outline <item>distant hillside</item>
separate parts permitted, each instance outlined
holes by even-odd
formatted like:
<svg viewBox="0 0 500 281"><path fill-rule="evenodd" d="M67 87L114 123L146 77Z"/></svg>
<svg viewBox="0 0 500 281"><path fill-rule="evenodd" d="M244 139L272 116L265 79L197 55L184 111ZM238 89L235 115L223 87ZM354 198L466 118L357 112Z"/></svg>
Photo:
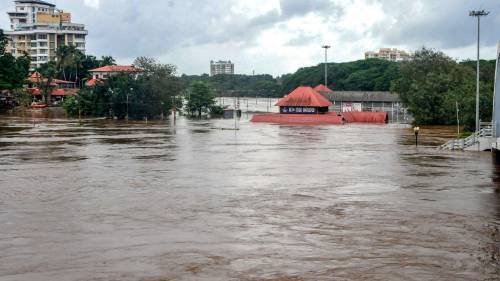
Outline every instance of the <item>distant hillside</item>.
<svg viewBox="0 0 500 281"><path fill-rule="evenodd" d="M328 63L328 87L334 90L351 91L389 91L391 83L391 81L399 77L399 63L391 62L379 59L367 59L350 62L340 63ZM315 66L301 68L294 73L282 76L282 93L287 93L301 85L315 86L324 83L324 64L320 64Z"/></svg>
<svg viewBox="0 0 500 281"><path fill-rule="evenodd" d="M210 83L215 90L218 96L247 96L280 97L290 92L298 86L307 85L313 87L324 82L324 63L314 66L299 68L295 73L282 75L281 77L274 78L270 75L265 74L261 75L221 75L209 76L208 74L200 75L182 75L181 78L185 85L189 85L193 81L204 81ZM328 87L334 90L341 91L389 91L391 86L392 81L400 77L400 67L401 63L392 62L380 59L366 59L356 61L340 63L328 63ZM494 60L490 61L482 61L481 76L482 81L491 86L494 73ZM460 63L475 70L475 61L465 61Z"/></svg>
<svg viewBox="0 0 500 281"><path fill-rule="evenodd" d="M186 86L195 81L203 81L209 83L214 89L218 96L246 96L279 97L282 89L278 83L278 80L267 74L261 75L245 75L237 74L233 75L221 74L213 76L209 76L207 73L202 75L182 75L181 78Z"/></svg>

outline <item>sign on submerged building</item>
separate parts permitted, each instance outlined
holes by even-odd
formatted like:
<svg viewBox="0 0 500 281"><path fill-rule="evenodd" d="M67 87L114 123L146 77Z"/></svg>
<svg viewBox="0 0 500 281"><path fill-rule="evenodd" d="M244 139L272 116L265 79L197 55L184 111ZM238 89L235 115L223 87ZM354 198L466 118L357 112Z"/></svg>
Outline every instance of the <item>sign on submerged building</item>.
<svg viewBox="0 0 500 281"><path fill-rule="evenodd" d="M284 106L280 107L280 113L289 113L308 114L313 114L318 113L318 112L316 107L295 107Z"/></svg>

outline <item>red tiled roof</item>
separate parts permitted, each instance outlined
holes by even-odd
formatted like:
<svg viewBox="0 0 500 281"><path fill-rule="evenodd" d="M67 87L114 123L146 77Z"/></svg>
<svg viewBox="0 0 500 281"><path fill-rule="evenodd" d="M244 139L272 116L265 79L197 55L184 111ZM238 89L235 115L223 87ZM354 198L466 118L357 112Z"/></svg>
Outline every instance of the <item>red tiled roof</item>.
<svg viewBox="0 0 500 281"><path fill-rule="evenodd" d="M40 95L41 93L39 89L37 88L30 88L26 89L29 90L27 91L33 95Z"/></svg>
<svg viewBox="0 0 500 281"><path fill-rule="evenodd" d="M90 70L88 71L91 72L142 72L145 71L141 68L136 67L132 65L107 65L102 67Z"/></svg>
<svg viewBox="0 0 500 281"><path fill-rule="evenodd" d="M74 84L77 82L63 80L57 79L53 79L52 81L57 84Z"/></svg>
<svg viewBox="0 0 500 281"><path fill-rule="evenodd" d="M324 92L334 92L331 89L326 86L322 84L320 84L318 85L313 89L319 93Z"/></svg>
<svg viewBox="0 0 500 281"><path fill-rule="evenodd" d="M75 95L78 91L78 89L54 89L51 93L51 95L56 96L70 96ZM41 95L41 91L37 88L28 88L28 92L32 94L33 95L37 95L35 96Z"/></svg>
<svg viewBox="0 0 500 281"><path fill-rule="evenodd" d="M317 107L327 107L333 104L313 89L310 87L302 86L297 88L289 94L281 99L276 103L276 106L296 106Z"/></svg>
<svg viewBox="0 0 500 281"><path fill-rule="evenodd" d="M66 92L62 89L56 89L52 91L51 94L51 95L56 96L65 96L66 94Z"/></svg>
<svg viewBox="0 0 500 281"><path fill-rule="evenodd" d="M42 77L40 73L35 71L36 72L34 72L28 77L31 78L35 79L39 78L43 78Z"/></svg>
<svg viewBox="0 0 500 281"><path fill-rule="evenodd" d="M91 79L87 81L86 81L85 85L89 87L95 86L95 85L103 83L103 81L99 79L91 78L93 79Z"/></svg>

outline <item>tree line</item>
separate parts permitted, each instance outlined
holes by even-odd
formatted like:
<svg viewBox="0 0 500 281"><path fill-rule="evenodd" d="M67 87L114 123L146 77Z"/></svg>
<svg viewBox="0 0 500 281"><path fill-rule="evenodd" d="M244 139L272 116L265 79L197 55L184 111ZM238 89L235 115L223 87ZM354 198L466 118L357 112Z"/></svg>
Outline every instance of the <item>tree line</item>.
<svg viewBox="0 0 500 281"><path fill-rule="evenodd" d="M229 96L262 97L281 97L281 90L280 81L269 74L250 75L236 74L218 74L210 77L208 74L198 75L187 75L183 74L180 78L186 86L195 81L201 81L210 85L213 89L214 94L218 96Z"/></svg>
<svg viewBox="0 0 500 281"><path fill-rule="evenodd" d="M221 108L215 105L215 95L211 87L203 81L193 81L187 88L176 74L176 66L169 64L162 64L152 58L140 57L134 61L134 65L144 71L140 75L121 74L112 76L102 82L90 87L83 87L76 96L67 98L62 106L70 116L82 116L105 117L123 119L155 119L164 118L170 115L171 110L183 110L192 116L196 115L200 117L204 114L221 114Z"/></svg>
<svg viewBox="0 0 500 281"><path fill-rule="evenodd" d="M414 53L413 60L400 64L399 77L391 82L391 91L398 93L400 97L414 117L417 124L443 125L457 124L457 106L460 123L465 125L467 130L472 130L475 124L476 84L476 61L467 60L459 63L443 53L432 49L423 48ZM480 60L480 120L485 121L491 121L493 101L493 96L495 60Z"/></svg>
<svg viewBox="0 0 500 281"><path fill-rule="evenodd" d="M110 56L97 57L84 54L74 46L60 46L56 52L56 60L44 64L36 70L46 78L39 86L45 100L50 93L52 80L57 79L73 81L82 88L76 97L67 99L65 107L71 115L75 115L77 111L90 116L109 116L110 112L121 119L127 116L158 116L170 109L184 107L191 114L199 115L205 112L221 112L214 105L215 96L236 96L281 97L301 85L315 86L324 82L324 64L301 68L294 73L275 77L268 75L177 75L175 65L162 64L151 58L140 57L133 64L146 70L144 74L134 78L129 75L119 75L93 87L82 87L87 79L91 78L88 70L106 65L115 64L115 60ZM329 88L336 90L365 91L389 91L399 94L418 124L456 124L456 110L458 105L460 121L469 128L473 128L475 117L475 61L458 62L439 51L423 48L416 52L411 61L397 63L378 59L370 59L341 63L328 63ZM23 87L29 74L30 59L27 54L16 58L6 51L7 38L0 28L0 90L12 92L20 101L28 99ZM481 121L491 121L493 84L495 65L495 60L482 60L480 77L481 81L480 95ZM187 103L181 101L181 96L192 98Z"/></svg>

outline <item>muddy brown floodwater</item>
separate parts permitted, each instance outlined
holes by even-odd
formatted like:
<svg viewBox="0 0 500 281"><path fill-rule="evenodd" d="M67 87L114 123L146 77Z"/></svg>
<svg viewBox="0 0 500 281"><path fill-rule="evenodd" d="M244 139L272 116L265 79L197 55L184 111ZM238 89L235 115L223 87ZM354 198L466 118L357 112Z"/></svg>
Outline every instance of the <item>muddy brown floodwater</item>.
<svg viewBox="0 0 500 281"><path fill-rule="evenodd" d="M500 198L498 191L500 172L492 163L490 154L440 151L434 147L453 134L454 128L424 128L421 132L421 147L414 147L412 129L391 125L287 126L249 123L245 115L237 131L222 129L234 127L234 120L189 120L181 118L175 123L124 123L105 121L87 121L80 125L74 120L38 120L35 127L30 119L0 118L0 281L107 280L165 281L172 280L500 280L499 254Z"/></svg>

